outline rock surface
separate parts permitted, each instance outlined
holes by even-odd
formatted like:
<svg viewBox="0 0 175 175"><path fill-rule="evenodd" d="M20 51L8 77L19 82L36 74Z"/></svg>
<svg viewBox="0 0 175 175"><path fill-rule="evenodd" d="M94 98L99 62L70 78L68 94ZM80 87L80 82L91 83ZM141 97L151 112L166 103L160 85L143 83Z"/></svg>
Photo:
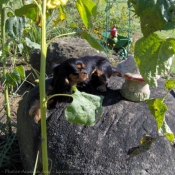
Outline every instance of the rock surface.
<svg viewBox="0 0 175 175"><path fill-rule="evenodd" d="M97 55L106 56L106 54L102 51L100 51L100 52L91 47L88 42L84 39L79 38L61 37L62 38L57 38L51 42L51 43L48 47L48 51L46 61L47 61L46 68L46 74L48 75L52 73L52 68L54 64L58 64L67 59L72 58L76 58L89 55ZM34 68L39 71L40 61L40 55L41 53L39 49L36 49L31 53L30 58L30 63L32 66Z"/></svg>
<svg viewBox="0 0 175 175"><path fill-rule="evenodd" d="M127 161L126 160L128 150L132 147L138 146L140 138L145 134L149 134L153 137L157 136L156 124L153 116L151 115L145 102L132 102L125 99L120 95L120 89L124 80L120 77L115 76L111 79L109 88L107 92L100 94L105 97L103 103L103 114L101 118L97 120L95 126L86 126L69 123L65 118L64 111L66 104L60 104L59 108L52 109L48 112L47 125L48 148L49 166L52 164L51 175L62 174L86 174L119 175L123 174L128 175L153 175L157 174L166 175L174 175L175 169L175 149L166 138L162 138L154 142L150 150ZM29 92L19 104L18 117L18 134L17 132L20 147L21 157L25 170L29 171L33 171L37 150L40 150L41 145L40 130L40 124L34 123L33 117L28 115L29 108L38 96L38 88L37 86ZM173 132L175 132L175 107L174 109L175 99L170 93L165 102L168 106L169 110L166 114L166 120ZM160 79L158 88L154 89L151 89L151 97L161 97L165 92L163 89L164 84L162 79ZM41 158L38 164L38 170L41 170Z"/></svg>

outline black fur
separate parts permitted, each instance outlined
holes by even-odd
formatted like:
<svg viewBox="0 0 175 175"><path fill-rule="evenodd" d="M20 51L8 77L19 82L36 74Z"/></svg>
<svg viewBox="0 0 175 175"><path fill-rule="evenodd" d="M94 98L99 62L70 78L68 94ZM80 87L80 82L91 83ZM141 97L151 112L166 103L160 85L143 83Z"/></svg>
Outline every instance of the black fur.
<svg viewBox="0 0 175 175"><path fill-rule="evenodd" d="M79 82L85 81L87 74L86 70L83 67L77 68L77 65L83 65L82 61L72 58L67 60L66 60L54 68L53 73L53 78L51 83L50 86L51 91L50 91L49 95L58 94L71 94L72 92L72 86L76 86ZM65 99L67 99L66 101L70 101L70 98L59 97L55 97L54 100L63 101L65 101ZM81 74L82 76L83 74L84 78L83 80L79 78ZM73 78L69 76L72 75L76 79L71 79Z"/></svg>
<svg viewBox="0 0 175 175"><path fill-rule="evenodd" d="M106 91L106 87L110 78L116 71L116 70L110 63L107 59L101 56L84 56L86 57L81 57L77 59L72 58L67 60L63 62L59 65L54 68L53 75L53 79L51 83L51 89L52 89L50 94L71 94L72 92L72 85L77 86L78 89L82 91L90 92L89 87L93 87L92 86L96 89L100 91ZM70 75L80 76L80 73L86 75L87 73L87 77L78 81L78 77L76 83L75 81L70 78L72 78ZM54 101L58 101L60 102L64 101L69 102L71 101L71 98L60 97L56 97L55 99L54 97ZM77 65L83 65L86 67L78 68L77 68Z"/></svg>
<svg viewBox="0 0 175 175"><path fill-rule="evenodd" d="M88 74L88 78L86 81L79 83L78 82L78 87L80 90L84 90L84 87L87 91L87 88L85 87L89 87L88 88L93 86L93 87L98 89L101 85L107 86L109 80L112 75L116 73L116 68L112 66L110 62L105 58L101 56L86 56L84 57L80 57L79 60L81 61L85 64L85 68ZM100 89L99 90L100 92Z"/></svg>

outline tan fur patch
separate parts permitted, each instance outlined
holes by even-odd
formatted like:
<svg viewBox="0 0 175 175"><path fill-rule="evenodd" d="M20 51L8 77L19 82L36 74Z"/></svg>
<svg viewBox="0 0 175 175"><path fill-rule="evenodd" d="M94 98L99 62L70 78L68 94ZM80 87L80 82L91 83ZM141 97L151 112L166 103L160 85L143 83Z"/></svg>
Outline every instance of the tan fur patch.
<svg viewBox="0 0 175 175"><path fill-rule="evenodd" d="M97 70L95 68L91 73L90 76L91 78L92 74Z"/></svg>
<svg viewBox="0 0 175 175"><path fill-rule="evenodd" d="M78 63L76 66L77 69L84 69L85 67L85 65L81 63Z"/></svg>
<svg viewBox="0 0 175 175"><path fill-rule="evenodd" d="M40 119L41 119L40 110L40 104L38 100L37 100L34 105L30 108L29 113L30 116L33 116L34 114L34 120L37 124Z"/></svg>
<svg viewBox="0 0 175 175"><path fill-rule="evenodd" d="M80 72L79 76L79 80L80 82L84 81L88 78L88 74L83 73L85 72Z"/></svg>
<svg viewBox="0 0 175 175"><path fill-rule="evenodd" d="M76 86L79 78L79 76L71 74L70 73L69 77L71 81L68 83L72 86Z"/></svg>
<svg viewBox="0 0 175 175"><path fill-rule="evenodd" d="M68 83L72 86L76 86L78 82L79 83L85 81L88 77L88 75L83 72L80 72L79 75L76 75L70 74L69 77L71 81Z"/></svg>
<svg viewBox="0 0 175 175"><path fill-rule="evenodd" d="M97 69L96 71L98 76L100 77L103 73L102 71Z"/></svg>

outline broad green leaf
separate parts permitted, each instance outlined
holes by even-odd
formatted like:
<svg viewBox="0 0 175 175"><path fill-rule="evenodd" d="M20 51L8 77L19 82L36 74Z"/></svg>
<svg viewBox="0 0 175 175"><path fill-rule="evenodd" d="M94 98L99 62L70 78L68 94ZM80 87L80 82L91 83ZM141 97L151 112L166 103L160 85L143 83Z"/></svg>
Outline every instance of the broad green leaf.
<svg viewBox="0 0 175 175"><path fill-rule="evenodd" d="M31 41L29 38L25 37L25 41L27 46L30 48L40 49L41 46L37 43Z"/></svg>
<svg viewBox="0 0 175 175"><path fill-rule="evenodd" d="M167 22L166 21L161 13L161 11L159 7L159 5L155 5L145 10L143 14L140 16L141 24L141 29L144 36L147 36L152 33L161 29L165 26Z"/></svg>
<svg viewBox="0 0 175 175"><path fill-rule="evenodd" d="M37 19L38 9L36 4L27 4L29 5L25 5L20 8L21 9L16 9L15 11L15 15L21 17L25 16L25 17L30 19L34 21Z"/></svg>
<svg viewBox="0 0 175 175"><path fill-rule="evenodd" d="M77 90L76 87L73 87L74 93L72 94L73 100L73 102L67 106L66 110L65 111L66 119L71 122L74 123L79 124L83 124L93 126L95 123L95 116L101 116L102 112L102 103L103 97L99 96L92 95L87 93L83 92L82 93Z"/></svg>
<svg viewBox="0 0 175 175"><path fill-rule="evenodd" d="M19 83L21 82L21 80L19 72L17 70L13 70L13 72L8 73L6 77L6 80L5 84L8 85L14 86Z"/></svg>
<svg viewBox="0 0 175 175"><path fill-rule="evenodd" d="M174 58L175 50L175 39L173 38L167 38L166 40L162 42L158 52L158 57L157 66L158 74L161 75L166 76L169 71L171 67L173 58Z"/></svg>
<svg viewBox="0 0 175 175"><path fill-rule="evenodd" d="M94 48L98 50L102 50L105 48L101 45L102 44L98 42L95 38L85 31L84 31L81 33L83 38L87 40L90 45Z"/></svg>
<svg viewBox="0 0 175 175"><path fill-rule="evenodd" d="M20 17L14 16L15 17L11 17L6 20L6 30L9 36L13 37L17 42L21 42L21 40L23 33L25 25L25 19L24 17Z"/></svg>
<svg viewBox="0 0 175 175"><path fill-rule="evenodd" d="M93 15L95 18L96 14L95 7L95 3L91 0L77 0L76 2L76 6L79 13L83 22L86 27L86 28L90 28L92 27L91 16Z"/></svg>
<svg viewBox="0 0 175 175"><path fill-rule="evenodd" d="M3 50L4 48L3 52L8 52L6 53L10 54L10 45L13 44L13 40L14 42L13 38L9 38L11 39L8 39L4 45Z"/></svg>
<svg viewBox="0 0 175 175"><path fill-rule="evenodd" d="M144 79L150 86L155 87L157 86L157 78L156 80L157 75L166 75L170 69L171 67L173 57L175 53L175 39L171 38L170 38L163 40L164 39L159 38L157 34L152 34L147 37L143 37L136 42L135 47L134 53L134 58L142 76Z"/></svg>
<svg viewBox="0 0 175 175"><path fill-rule="evenodd" d="M18 71L19 74L21 79L24 80L26 78L25 71L24 67L22 65L14 67L14 70Z"/></svg>
<svg viewBox="0 0 175 175"><path fill-rule="evenodd" d="M135 14L139 16L140 18L141 24L141 28L144 35L144 36L148 36L150 34L154 32L162 29L166 30L173 29L175 26L175 25L172 24L175 22L175 1L173 0L128 0L128 2L131 2L135 10Z"/></svg>
<svg viewBox="0 0 175 175"><path fill-rule="evenodd" d="M175 80L173 79L169 79L171 80L165 80L165 85L164 89L166 90L167 89L172 90L170 89L175 89Z"/></svg>
<svg viewBox="0 0 175 175"><path fill-rule="evenodd" d="M160 133L166 136L167 139L171 142L175 142L175 136L173 132L171 130L167 124L165 120L164 120L162 125L160 129L159 128L159 133Z"/></svg>
<svg viewBox="0 0 175 175"><path fill-rule="evenodd" d="M6 3L10 1L11 0L1 0L0 3L0 5L4 3Z"/></svg>
<svg viewBox="0 0 175 175"><path fill-rule="evenodd" d="M158 131L162 126L165 118L165 114L168 109L167 105L164 103L163 103L162 99L156 98L158 99L154 99L148 100L146 102L148 105L149 109L151 113L155 118L157 125Z"/></svg>
<svg viewBox="0 0 175 175"><path fill-rule="evenodd" d="M173 22L169 22L161 29L164 30L171 30L175 29L175 23Z"/></svg>
<svg viewBox="0 0 175 175"><path fill-rule="evenodd" d="M96 7L97 7L95 3L96 2L94 2L91 0L83 0L83 2L86 7L86 8L90 14L91 15L95 18L97 13L97 11Z"/></svg>

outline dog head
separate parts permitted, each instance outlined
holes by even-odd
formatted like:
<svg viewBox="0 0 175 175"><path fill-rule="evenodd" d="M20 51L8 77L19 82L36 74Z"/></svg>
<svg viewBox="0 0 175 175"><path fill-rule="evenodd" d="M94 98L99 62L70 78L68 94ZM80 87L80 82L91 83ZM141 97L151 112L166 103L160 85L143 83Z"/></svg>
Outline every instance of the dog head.
<svg viewBox="0 0 175 175"><path fill-rule="evenodd" d="M73 59L70 59L66 60L54 68L53 75L53 79L51 83L51 87L53 88L53 93L69 93L71 92L71 88L72 86L76 86L78 82L79 83L85 81L88 77L87 70L86 72L85 66L82 61L80 61L77 59L71 58Z"/></svg>
<svg viewBox="0 0 175 175"><path fill-rule="evenodd" d="M66 75L67 79L66 77L67 84L68 83L72 86L77 86L77 82L78 83L85 81L88 77L88 74L86 70L85 66L82 61L77 60L73 60L76 62L74 63L70 62L67 66L66 71L67 77Z"/></svg>

